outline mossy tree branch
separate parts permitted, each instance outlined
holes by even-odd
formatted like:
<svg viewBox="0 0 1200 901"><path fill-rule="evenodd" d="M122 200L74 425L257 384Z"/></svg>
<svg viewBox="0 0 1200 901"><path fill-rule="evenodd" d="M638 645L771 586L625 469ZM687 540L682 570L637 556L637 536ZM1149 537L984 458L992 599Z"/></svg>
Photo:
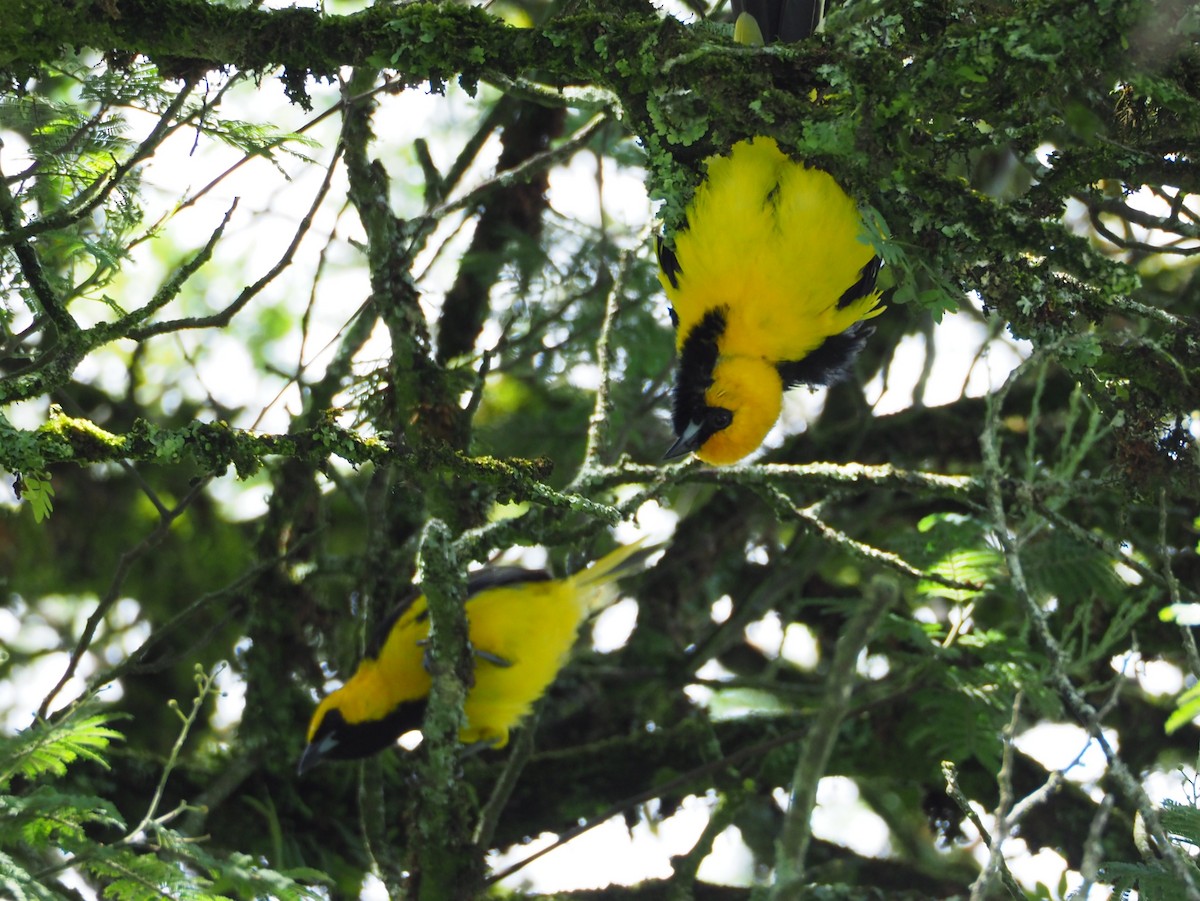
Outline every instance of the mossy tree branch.
<svg viewBox="0 0 1200 901"><path fill-rule="evenodd" d="M119 18L108 3L81 2L48 12L35 23L18 16L0 47L0 65L18 72L20 63L46 51L46 40L149 56L169 75L174 65L207 68L231 65L260 72L281 66L293 91L308 77L329 78L343 65L396 69L400 83L442 85L456 77L469 87L484 79L599 85L620 98L626 123L645 140L656 190L670 199L664 217L674 224L694 176L673 170L672 155L694 160L747 134L769 132L877 202L894 238L893 259L919 288L921 270L934 275L936 291L922 295L927 306L953 307L962 291L977 291L1030 337L1054 322L1062 329L1077 310L1095 318L1137 286L1131 272L1055 221L1065 201L1106 176L1187 187L1198 182L1194 164L1174 154L1193 140L1200 93L1192 72L1198 52L1182 33L1166 39L1154 33L1153 6L1135 0L1102 4L1041 0L1000 12L972 7L898 5L890 17L829 27L827 39L760 52L731 46L703 28L685 29L640 7L613 15L587 11L554 19L537 29L512 28L478 8L415 4L326 17L310 10L224 9L191 0L143 0L122 5ZM1027 195L1004 204L973 189L961 173L970 154L1008 149L1030 166L1034 149L1048 142L1063 148L1053 167L1034 166L1037 182ZM1156 111L1153 136L1132 131L1143 107ZM1185 367L1192 372L1200 337L1192 330ZM1142 71L1151 53L1159 54L1153 76ZM1177 407L1181 398L1168 392L1158 403ZM981 271L974 265L981 257L997 264ZM1113 95L1110 85L1125 81L1124 91Z"/></svg>

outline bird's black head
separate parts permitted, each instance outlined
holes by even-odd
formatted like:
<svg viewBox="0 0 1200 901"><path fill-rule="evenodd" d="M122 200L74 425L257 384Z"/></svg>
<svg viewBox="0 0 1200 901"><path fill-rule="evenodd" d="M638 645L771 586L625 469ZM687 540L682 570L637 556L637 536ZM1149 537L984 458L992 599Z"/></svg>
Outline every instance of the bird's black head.
<svg viewBox="0 0 1200 901"><path fill-rule="evenodd" d="M326 698L314 715L314 725L311 729L309 741L298 764L298 774L301 775L325 759L343 760L367 757L393 745L398 738L405 733L421 727L425 714L426 702L425 698L403 703L383 718L349 723L339 708L326 705L337 693Z"/></svg>
<svg viewBox="0 0 1200 901"><path fill-rule="evenodd" d="M680 431L677 424L677 439L666 452L663 457L664 460L673 459L698 450L702 446L715 434L733 423L733 412L725 408L705 406L697 419L690 419Z"/></svg>

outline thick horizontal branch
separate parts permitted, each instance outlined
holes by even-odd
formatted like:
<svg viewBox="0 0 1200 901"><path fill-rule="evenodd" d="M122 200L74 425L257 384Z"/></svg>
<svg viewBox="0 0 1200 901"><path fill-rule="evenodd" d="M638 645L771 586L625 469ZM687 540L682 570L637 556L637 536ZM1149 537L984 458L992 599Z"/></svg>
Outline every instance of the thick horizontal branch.
<svg viewBox="0 0 1200 901"><path fill-rule="evenodd" d="M982 7L969 17L925 9L899 32L874 37L871 24L832 29L826 38L789 47L754 50L721 40L711 28L691 28L637 0L598 12L587 5L535 28L514 27L478 6L437 3L381 4L343 17L305 8L230 7L201 0L73 0L39 5L37 17L28 13L28 0L0 0L0 73L26 74L70 48L149 57L166 77L189 77L230 67L262 73L281 67L288 90L303 101L305 78L330 79L349 66L394 70L402 83L442 85L458 77L468 87L487 78L528 80L560 87L570 84L600 85L615 90L639 124L666 128L660 101L676 92L704 94L705 104L685 104L686 124L694 128L686 146L704 133L704 120L730 85L755 100L755 111L729 111L746 125L777 122L786 109L806 108L811 116L844 116L835 97L813 106L807 99L811 88L828 87L826 66L840 57L853 65L849 76L876 97L875 110L899 90L907 103L928 96L947 123L984 117L995 127L1046 129L1046 117L1035 101L1072 96L1072 79L1094 78L1093 70L1064 70L1057 79L1047 77L1047 61L1063 61L1060 42L1071 41L1069 59L1090 61L1118 81L1123 75L1109 66L1128 59L1125 37L1131 24L1149 8L1143 0L1110 2L1103 16L1075 0L1044 0L991 19ZM988 84L987 90L971 90L958 77L949 93L930 91L960 66L970 68L966 79ZM997 117L996 96L1015 98L1012 107ZM904 112L905 123L923 120L922 111ZM837 76L844 96L846 71Z"/></svg>
<svg viewBox="0 0 1200 901"><path fill-rule="evenodd" d="M841 488L851 490L866 488L904 491L925 496L956 500L968 506L979 504L983 500L983 481L972 476L952 475L901 468L887 464L877 465L824 463L743 465L735 467L714 468L695 461L671 467L627 463L618 466L593 468L576 486L586 491L623 484L641 483L662 484L695 483L734 484L752 488L771 487L775 488L804 487L816 492L825 492Z"/></svg>
<svg viewBox="0 0 1200 901"><path fill-rule="evenodd" d="M428 479L432 473L445 473L493 488L498 500L506 502L528 501L550 507L574 510L613 524L621 518L617 509L575 494L557 491L544 484L554 465L547 459L525 460L472 457L444 446L402 447L377 438L364 437L329 420L316 426L289 434L259 433L233 427L223 422L193 422L179 428L166 428L138 419L126 434L109 433L88 420L68 416L55 409L47 422L35 430L19 430L0 415L0 468L17 473L43 472L53 464L70 463L81 465L122 461L174 465L190 458L203 471L219 475L232 465L242 479L258 472L267 457L278 456L320 465L336 456L356 466L369 463L394 465L418 478Z"/></svg>
<svg viewBox="0 0 1200 901"><path fill-rule="evenodd" d="M266 456L277 455L319 463L336 454L354 465L382 461L399 453L381 440L362 437L331 422L295 434L273 435L234 428L226 423L196 421L179 428L164 428L139 418L125 435L108 432L86 419L70 417L54 407L47 422L34 430L20 430L0 419L0 467L16 472L34 472L62 462L80 465L125 461L140 463L176 464L189 457L205 472L222 473L232 464L242 478L258 472Z"/></svg>
<svg viewBox="0 0 1200 901"><path fill-rule="evenodd" d="M459 76L470 85L491 72L525 76L532 71L570 73L568 81L608 81L602 73L636 75L635 47L652 44L660 54L669 51L668 32L684 36L685 30L673 19L661 19L648 4L643 15L562 17L545 29L516 28L477 6L430 3L378 5L347 16L330 15L308 8L265 9L257 6L234 7L197 0L83 0L45 5L36 18L21 12L26 0L0 0L0 19L7 24L0 38L0 69L20 70L21 64L34 64L58 58L63 48L76 47L148 56L168 77L230 67L261 72L283 66L290 85L300 84L307 73L320 80L334 77L345 66L368 66L397 70L410 85L427 81L439 85ZM643 73L648 80L655 74L647 66Z"/></svg>

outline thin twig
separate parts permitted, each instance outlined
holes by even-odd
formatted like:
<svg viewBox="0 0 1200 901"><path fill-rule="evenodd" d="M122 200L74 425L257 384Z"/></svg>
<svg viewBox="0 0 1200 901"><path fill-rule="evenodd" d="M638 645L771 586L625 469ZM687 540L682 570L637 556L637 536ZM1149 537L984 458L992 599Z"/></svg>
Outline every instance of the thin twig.
<svg viewBox="0 0 1200 901"><path fill-rule="evenodd" d="M789 497L777 490L768 490L767 499L772 505L807 524L827 541L866 561L887 567L908 577L930 582L960 591L981 592L986 586L982 584L952 579L935 572L927 571L915 566L893 552L883 550L856 540L824 522L814 511L819 505L803 508L796 505Z"/></svg>
<svg viewBox="0 0 1200 901"><path fill-rule="evenodd" d="M806 735L793 773L789 804L780 836L776 844L776 873L769 897L774 901L792 898L804 879L807 851L812 838L811 821L819 781L824 776L843 721L849 709L853 688L857 679L856 666L859 655L865 649L879 622L898 597L898 587L891 582L877 577L869 584L864 597L864 606L849 623L837 642L823 694L824 702Z"/></svg>
<svg viewBox="0 0 1200 901"><path fill-rule="evenodd" d="M997 779L999 795L993 818L996 829L988 839L989 856L987 864L971 886L970 901L983 901L988 897L991 880L998 874L1010 895L1017 899L1023 899L1025 895L1009 870L1003 854L1003 846L1009 835L1013 824L1009 817L1014 802L1012 782L1014 749L1013 739L1019 718L1022 695L1018 690L1012 705L1012 715L1003 735L1003 752L1001 768Z"/></svg>
<svg viewBox="0 0 1200 901"><path fill-rule="evenodd" d="M500 172L456 199L442 203L426 213L424 218L435 222L456 211L473 208L496 190L529 180L534 174L552 166L574 154L578 149L586 145L592 138L609 120L605 113L594 117L567 140L552 148L535 154L511 169Z"/></svg>
<svg viewBox="0 0 1200 901"><path fill-rule="evenodd" d="M994 862L1006 887L1017 899L1025 897L1008 868L1001 854L998 858L994 851L998 845L958 783L958 769L951 761L943 761L941 766L946 785L947 795L952 799L979 834L982 842L994 852L989 859L989 868ZM976 897L975 890L987 871L986 868L976 880L976 885L972 887L972 898Z"/></svg>
<svg viewBox="0 0 1200 901"><path fill-rule="evenodd" d="M623 799L580 824L558 834L554 842L499 871L493 873L486 878L486 885L494 884L514 874L538 859L583 834L637 805L679 790L712 773L732 767L746 759L762 755L770 751L797 742L811 730L807 725L801 729L793 730L769 740L742 748L733 753L695 768L679 776Z"/></svg>
<svg viewBox="0 0 1200 901"><path fill-rule="evenodd" d="M621 252L617 271L606 297L605 312L600 334L596 346L597 358L601 371L593 409L588 424L584 460L575 482L599 460L606 446L607 428L611 412L611 399L610 395L612 368L615 355L615 347L611 339L613 327L620 313L622 297L632 262L636 257L634 249L642 246L649 232L649 225L631 248L627 248Z"/></svg>
<svg viewBox="0 0 1200 901"><path fill-rule="evenodd" d="M1197 885L1194 870L1164 833L1158 814L1142 786L1105 738L1096 710L1069 678L1066 656L1050 629L1046 613L1028 587L1017 539L1009 528L1002 487L1003 474L998 439L1000 417L1004 402L1013 385L1043 356L1052 353L1056 348L1052 345L1036 352L1013 371L998 391L988 398L988 409L984 429L980 436L988 501L995 538L1001 547L1008 565L1011 586L1025 611L1033 632L1043 649L1049 665L1049 681L1067 709L1086 729L1104 753L1114 782L1143 818L1148 833L1158 841L1171 871L1185 888L1187 901L1200 901L1200 889Z"/></svg>
<svg viewBox="0 0 1200 901"><path fill-rule="evenodd" d="M526 765L532 757L537 722L543 705L544 697L523 722L508 758L488 800L480 810L478 822L473 835L473 844L482 854L489 848L502 813L512 794Z"/></svg>
<svg viewBox="0 0 1200 901"><path fill-rule="evenodd" d="M1172 556L1167 539L1167 524L1168 516L1166 498L1166 488L1161 488L1159 496L1159 551L1162 561L1162 574L1169 593L1170 602L1174 606L1182 603L1179 583L1173 572L1171 565ZM1179 624L1178 628L1192 676L1200 679L1200 656L1191 626Z"/></svg>
<svg viewBox="0 0 1200 901"><path fill-rule="evenodd" d="M186 511L207 485L212 477L205 477L200 479L168 514L160 518L155 528L134 547L124 552L119 559L106 592L86 623L83 632L70 657L66 668L59 680L43 700L38 710L38 717L46 718L51 704L62 689L73 676L79 664L95 636L97 629L111 607L121 595L123 585L134 564L166 538L174 521Z"/></svg>
<svg viewBox="0 0 1200 901"><path fill-rule="evenodd" d="M178 702L173 699L168 703L177 713L182 721L182 725L169 754L150 802L140 822L129 831L122 841L127 844L133 842L139 834L153 824L161 825L163 821L157 815L168 781L178 762L183 745L200 713L204 710L208 697L215 689L216 676L225 668L226 664L221 663L210 673L206 673L200 665L196 666L195 680L198 690L189 713L185 714L180 710ZM174 812L183 812L183 806Z"/></svg>
<svg viewBox="0 0 1200 901"><path fill-rule="evenodd" d="M325 172L325 176L309 208L299 223L290 243L276 263L265 274L252 284L245 287L233 301L221 310L208 316L179 319L146 325L130 331L127 337L139 341L158 334L188 329L223 327L258 294L292 263L297 250L313 223L316 213L323 202L331 186L333 175L343 148L339 145Z"/></svg>
<svg viewBox="0 0 1200 901"><path fill-rule="evenodd" d="M1103 835L1108 819L1115 804L1113 795L1105 794L1092 819L1085 842L1082 862L1080 868L1083 881L1072 897L1087 901L1092 887L1099 876L1100 867L1105 853L1103 845Z"/></svg>

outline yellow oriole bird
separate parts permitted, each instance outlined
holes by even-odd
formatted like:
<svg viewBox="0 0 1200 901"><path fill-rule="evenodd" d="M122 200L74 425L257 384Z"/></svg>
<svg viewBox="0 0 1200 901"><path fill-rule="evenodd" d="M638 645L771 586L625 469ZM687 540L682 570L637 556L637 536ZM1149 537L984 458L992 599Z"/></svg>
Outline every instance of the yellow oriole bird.
<svg viewBox="0 0 1200 901"><path fill-rule="evenodd" d="M728 155L708 158L705 176L686 211L686 224L674 234L673 248L659 238L660 280L670 301L679 361L673 398L673 424L677 439L664 456L668 459L692 452L710 464L730 464L758 448L780 415L784 390L801 385L827 386L842 377L873 330L863 323L883 311L875 284L881 263L870 244L860 239L864 229L857 206L828 173L788 158L772 138L760 136L735 143ZM803 16L791 24L778 8L800 10L812 7L776 3L759 3L770 35L785 27L788 34L811 30ZM763 23L743 12L738 21L739 40L751 41Z"/></svg>
<svg viewBox="0 0 1200 901"><path fill-rule="evenodd" d="M498 748L506 745L511 731L546 690L566 662L580 626L587 617L616 598L615 580L626 574L657 548L644 548L639 542L618 548L576 575L555 580L547 572L511 567L491 567L469 575L465 611L475 660L474 681L464 702L465 721L458 738L465 744L484 743ZM421 727L432 680L425 666L425 651L430 625L426 598L419 594L382 625L376 646L370 649L348 681L321 701L310 720L306 747L298 765L300 775L324 759L351 759L369 756L393 744L402 734Z"/></svg>

